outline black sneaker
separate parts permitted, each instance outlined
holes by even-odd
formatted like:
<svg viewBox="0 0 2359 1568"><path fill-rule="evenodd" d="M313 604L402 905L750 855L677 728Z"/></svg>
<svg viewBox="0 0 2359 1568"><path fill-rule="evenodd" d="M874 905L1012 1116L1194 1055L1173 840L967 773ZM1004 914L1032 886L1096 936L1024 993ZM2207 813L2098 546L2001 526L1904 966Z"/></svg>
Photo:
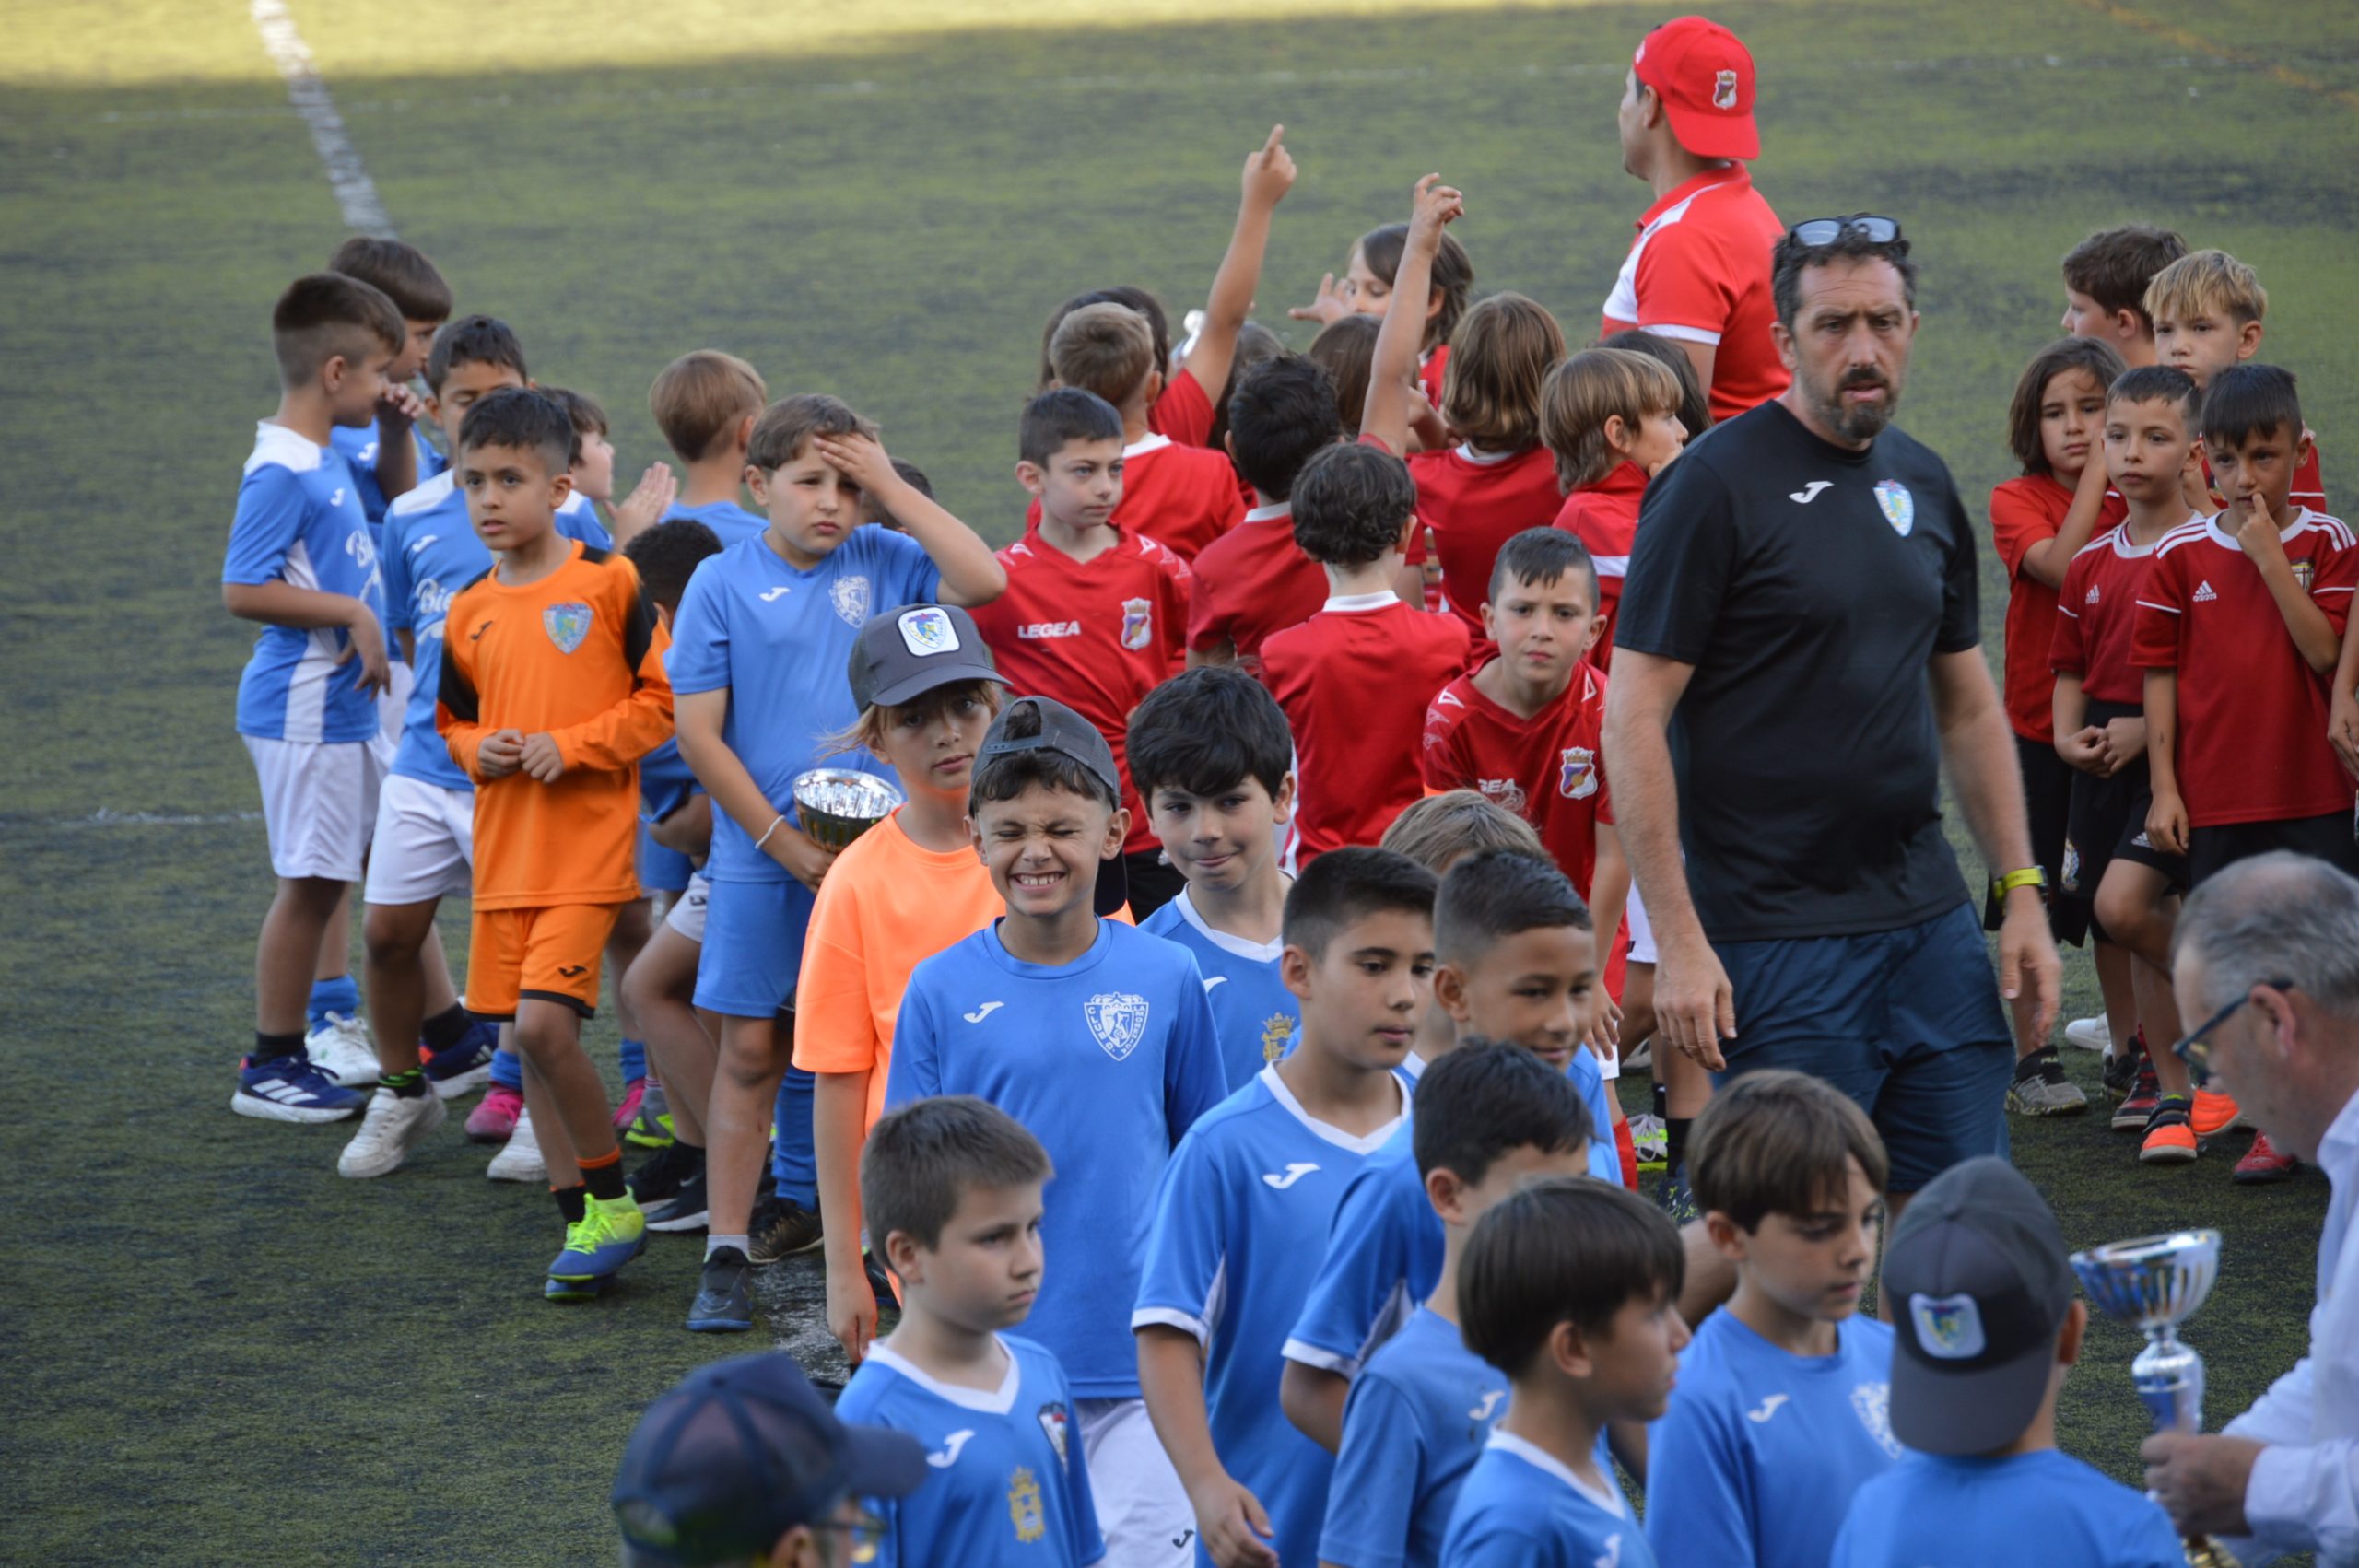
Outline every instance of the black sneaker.
<svg viewBox="0 0 2359 1568"><path fill-rule="evenodd" d="M705 1150L676 1142L662 1148L641 1163L625 1183L643 1210L671 1199L691 1181L702 1182Z"/></svg>
<svg viewBox="0 0 2359 1568"><path fill-rule="evenodd" d="M668 1234L698 1232L708 1229L708 1191L706 1173L700 1168L670 1197L645 1206L642 1211L648 1230Z"/></svg>
<svg viewBox="0 0 2359 1568"><path fill-rule="evenodd" d="M750 1260L757 1265L773 1264L793 1255L810 1251L821 1246L823 1236L820 1214L790 1199L778 1199L757 1210L751 1225Z"/></svg>
<svg viewBox="0 0 2359 1568"><path fill-rule="evenodd" d="M749 1260L734 1247L722 1247L704 1260L698 1292L687 1318L687 1328L696 1332L741 1332L752 1329L753 1315L747 1279Z"/></svg>
<svg viewBox="0 0 2359 1568"><path fill-rule="evenodd" d="M2103 1067L2104 1090L2116 1101L2126 1099L2132 1093L2139 1072L2140 1054L2133 1041L2129 1047L2106 1057Z"/></svg>
<svg viewBox="0 0 2359 1568"><path fill-rule="evenodd" d="M863 1258L864 1271L875 1301L880 1308L898 1310L899 1305L898 1298L895 1294L887 1269L874 1252L865 1252Z"/></svg>

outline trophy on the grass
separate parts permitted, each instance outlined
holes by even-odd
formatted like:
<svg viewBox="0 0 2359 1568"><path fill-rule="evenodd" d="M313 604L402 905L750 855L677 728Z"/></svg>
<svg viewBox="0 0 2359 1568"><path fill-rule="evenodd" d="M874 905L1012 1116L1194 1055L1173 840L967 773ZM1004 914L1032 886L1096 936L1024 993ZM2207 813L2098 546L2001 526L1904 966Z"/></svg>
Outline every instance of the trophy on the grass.
<svg viewBox="0 0 2359 1568"><path fill-rule="evenodd" d="M817 768L800 774L793 781L792 793L803 832L826 848L840 851L904 802L901 793L884 779L859 771L838 768Z"/></svg>
<svg viewBox="0 0 2359 1568"><path fill-rule="evenodd" d="M2149 1341L2130 1363L2134 1386L2159 1431L2199 1432L2206 1374L2201 1357L2177 1338L2177 1328L2203 1304L2216 1281L2222 1236L2215 1229L2174 1232L2097 1246L2071 1255L2071 1263L2094 1306L2110 1318L2139 1327ZM2200 1568L2233 1568L2235 1560L2210 1539L2198 1537L2186 1540L2187 1561Z"/></svg>

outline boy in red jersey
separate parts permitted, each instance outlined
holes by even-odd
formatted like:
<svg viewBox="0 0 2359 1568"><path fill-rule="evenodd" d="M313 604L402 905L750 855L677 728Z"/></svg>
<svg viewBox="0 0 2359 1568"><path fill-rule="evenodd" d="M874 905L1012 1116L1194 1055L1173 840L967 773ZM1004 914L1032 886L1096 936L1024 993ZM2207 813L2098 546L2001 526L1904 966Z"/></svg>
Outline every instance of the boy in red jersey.
<svg viewBox="0 0 2359 1568"><path fill-rule="evenodd" d="M2144 707L2154 792L2147 830L2156 848L2188 854L2193 885L2236 860L2273 849L2293 849L2359 872L2352 832L2353 786L2328 743L2328 678L2341 653L2359 559L2351 532L2341 521L2291 503L2294 475L2308 454L2294 377L2278 367L2240 365L2213 375L2205 394L2201 432L2214 480L2228 497L2225 510L2175 530L2158 544L2133 627L2132 659L2144 672Z"/></svg>
<svg viewBox="0 0 2359 1568"><path fill-rule="evenodd" d="M2223 251L2210 250L2187 254L2154 275L2143 304L2153 322L2157 361L2184 370L2205 391L2218 372L2252 359L2262 343L2268 298L2253 269ZM2326 503L2318 452L2310 431L2297 430L2303 447L2288 497L2293 506L2322 510ZM2226 505L2224 486L2207 468L2207 477L2212 483L2213 505Z"/></svg>
<svg viewBox="0 0 2359 1568"><path fill-rule="evenodd" d="M1076 387L1042 392L1024 411L1016 476L1038 502L1040 516L1019 541L997 553L1009 582L1001 598L974 611L975 621L1013 695L1051 696L1086 717L1105 735L1121 771L1123 803L1132 824L1124 855L1133 911L1142 919L1178 893L1185 879L1160 861L1161 847L1130 782L1123 751L1129 713L1144 695L1180 666L1193 579L1187 564L1155 540L1114 525L1126 475L1123 416L1103 399Z"/></svg>
<svg viewBox="0 0 2359 1568"><path fill-rule="evenodd" d="M1554 526L1574 535L1588 553L1598 582L1595 605L1602 628L1588 655L1601 671L1609 668L1614 623L1648 481L1682 451L1688 435L1679 415L1684 389L1672 370L1642 353L1594 347L1574 355L1550 373L1541 403L1541 430L1567 494Z"/></svg>
<svg viewBox="0 0 2359 1568"><path fill-rule="evenodd" d="M2147 289L2156 275L2189 252L2185 239L2175 231L2137 223L2091 234L2061 260L2067 302L2060 329L2070 336L2100 340L2115 349L2129 368L2154 365L2157 361L2154 324L2144 305Z"/></svg>
<svg viewBox="0 0 2359 1568"><path fill-rule="evenodd" d="M1227 447L1240 472L1253 487L1256 504L1238 525L1207 546L1194 563L1196 584L1188 634L1190 665L1235 663L1259 678L1262 643L1272 634L1300 623L1320 611L1327 596L1326 574L1294 542L1290 495L1304 462L1343 436L1336 397L1326 371L1308 358L1286 354L1256 369L1241 382L1230 402Z"/></svg>
<svg viewBox="0 0 2359 1568"><path fill-rule="evenodd" d="M1050 343L1050 360L1059 386L1089 392L1117 409L1121 425L1122 486L1112 524L1126 534L1152 538L1187 561L1240 521L1244 510L1232 466L1225 453L1178 443L1149 429L1148 415L1162 383L1146 322L1135 311L1115 304L1096 304L1071 312L1058 327ZM1027 524L1044 515L1037 507Z"/></svg>
<svg viewBox="0 0 2359 1568"><path fill-rule="evenodd" d="M1271 636L1262 645L1263 677L1289 720L1297 749L1299 861L1345 845L1374 845L1395 816L1423 794L1417 761L1425 698L1464 670L1470 639L1460 622L1405 604L1396 593L1407 535L1415 525L1415 488L1403 462L1368 443L1328 446L1306 464L1294 486L1294 534L1303 552L1324 568L1331 591L1323 609L1300 625Z"/></svg>

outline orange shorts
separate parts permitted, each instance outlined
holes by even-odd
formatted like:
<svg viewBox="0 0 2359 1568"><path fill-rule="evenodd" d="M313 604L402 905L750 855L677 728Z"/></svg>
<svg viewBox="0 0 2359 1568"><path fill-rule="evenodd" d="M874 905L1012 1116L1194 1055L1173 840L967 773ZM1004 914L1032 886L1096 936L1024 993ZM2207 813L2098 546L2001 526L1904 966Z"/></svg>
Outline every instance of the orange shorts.
<svg viewBox="0 0 2359 1568"><path fill-rule="evenodd" d="M511 1021L521 1000L553 1001L571 1008L585 1019L593 1016L599 988L604 948L623 906L611 904L487 910L477 908L473 914L464 1005L476 1017Z"/></svg>

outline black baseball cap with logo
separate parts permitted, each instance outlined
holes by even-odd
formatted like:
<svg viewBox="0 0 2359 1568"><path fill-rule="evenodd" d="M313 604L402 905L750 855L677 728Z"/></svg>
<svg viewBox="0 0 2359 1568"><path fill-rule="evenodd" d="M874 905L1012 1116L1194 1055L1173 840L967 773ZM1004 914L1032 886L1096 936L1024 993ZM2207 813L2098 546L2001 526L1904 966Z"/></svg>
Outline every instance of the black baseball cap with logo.
<svg viewBox="0 0 2359 1568"><path fill-rule="evenodd" d="M848 677L856 707L863 709L874 706L899 706L945 685L975 680L1003 682L971 616L961 607L935 604L911 604L872 617L861 627L849 661Z"/></svg>
<svg viewBox="0 0 2359 1568"><path fill-rule="evenodd" d="M2049 1205L2032 1184L2003 1159L1985 1155L1954 1165L1916 1195L1894 1229L1886 1252L1882 1287L1892 1306L1896 1343L1890 1394L1890 1421L1895 1436L1911 1449L1964 1457L1990 1453L2022 1435L2045 1397L2055 1362L2056 1341L2076 1291L2063 1236Z"/></svg>
<svg viewBox="0 0 2359 1568"><path fill-rule="evenodd" d="M1052 752L1080 766L1103 786L1119 809L1124 792L1121 774L1107 739L1093 724L1069 707L1045 696L1026 696L1012 703L995 718L978 753L975 766L978 775L993 758L1038 751ZM1126 867L1120 854L1100 861L1093 907L1101 919L1117 914L1128 904ZM1022 711L1038 713L1038 732L1015 737L1007 733L1012 717Z"/></svg>

